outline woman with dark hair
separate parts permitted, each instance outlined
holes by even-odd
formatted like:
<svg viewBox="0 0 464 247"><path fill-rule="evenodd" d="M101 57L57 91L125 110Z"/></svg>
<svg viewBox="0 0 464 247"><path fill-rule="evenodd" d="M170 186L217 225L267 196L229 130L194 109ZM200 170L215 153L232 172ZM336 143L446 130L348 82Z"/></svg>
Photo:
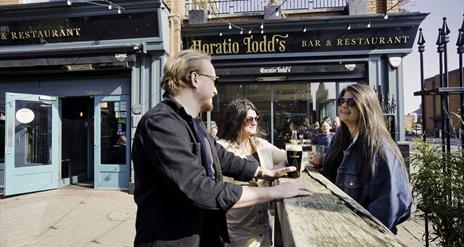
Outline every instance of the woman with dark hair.
<svg viewBox="0 0 464 247"><path fill-rule="evenodd" d="M382 110L377 95L369 86L362 84L354 84L343 89L337 102L341 124L337 131L325 156L310 155L309 159L315 166L322 165L324 175L364 207L394 233L396 234L396 225L407 219L411 213L412 197L404 161L399 149L386 127Z"/></svg>
<svg viewBox="0 0 464 247"><path fill-rule="evenodd" d="M227 150L232 152L239 156L257 160L263 168L272 169L285 167L286 163L286 151L276 147L264 139L258 137L259 130L258 126L260 117L258 111L252 102L247 99L236 99L226 107L225 112L218 135L220 144L224 146ZM272 230L269 222L268 207L268 203L250 207L233 209L229 210L226 216L231 243L225 246L272 246ZM266 186L266 182L262 180L253 180L245 183L225 178L225 181L232 182L246 186Z"/></svg>

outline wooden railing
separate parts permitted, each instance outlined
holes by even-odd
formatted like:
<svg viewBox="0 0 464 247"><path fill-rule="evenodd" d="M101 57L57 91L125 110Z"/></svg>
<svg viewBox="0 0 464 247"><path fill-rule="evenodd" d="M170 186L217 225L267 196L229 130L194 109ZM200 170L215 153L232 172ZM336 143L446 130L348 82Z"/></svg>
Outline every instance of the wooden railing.
<svg viewBox="0 0 464 247"><path fill-rule="evenodd" d="M295 247L328 246L345 246L349 247L360 246L405 246L393 233L356 202L318 172L310 171L301 174L300 178L294 179L279 179L280 183L288 181L304 184L311 188L316 193L307 197L298 197L277 202L275 236L275 246Z"/></svg>

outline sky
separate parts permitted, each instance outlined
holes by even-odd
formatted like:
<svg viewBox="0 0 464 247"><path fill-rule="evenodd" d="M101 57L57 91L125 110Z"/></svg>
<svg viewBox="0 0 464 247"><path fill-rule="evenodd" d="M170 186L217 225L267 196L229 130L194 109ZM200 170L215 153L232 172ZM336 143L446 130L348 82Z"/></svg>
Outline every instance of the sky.
<svg viewBox="0 0 464 247"><path fill-rule="evenodd" d="M436 41L438 36L438 28L441 28L443 22L442 18L446 16L450 34L450 41L447 46L448 66L448 72L458 68L459 62L456 43L458 36L458 30L461 26L463 21L464 7L464 0L414 0L405 8L411 12L430 13L421 24L425 40L424 63L424 79L431 77L439 73L439 57L437 51ZM420 90L420 64L417 40L419 35L417 34L412 53L406 56L403 61L404 96L405 102L404 111L406 115L420 107L420 96L413 96L413 93Z"/></svg>

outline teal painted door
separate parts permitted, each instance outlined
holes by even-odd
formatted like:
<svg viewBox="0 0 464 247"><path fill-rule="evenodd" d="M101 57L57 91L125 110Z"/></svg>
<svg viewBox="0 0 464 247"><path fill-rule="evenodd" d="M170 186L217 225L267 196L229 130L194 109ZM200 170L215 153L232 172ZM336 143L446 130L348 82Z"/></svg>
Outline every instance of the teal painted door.
<svg viewBox="0 0 464 247"><path fill-rule="evenodd" d="M94 187L99 188L118 189L127 190L129 185L130 171L130 143L126 140L130 140L129 129L130 103L128 95L121 95L117 96L95 96L94 100L95 110L95 142L94 159L95 163L94 170Z"/></svg>
<svg viewBox="0 0 464 247"><path fill-rule="evenodd" d="M57 97L50 96L10 93L6 93L5 102L6 113L5 142L5 195L12 195L58 188L59 182L59 167L60 163L59 136L60 121L58 107L58 101Z"/></svg>

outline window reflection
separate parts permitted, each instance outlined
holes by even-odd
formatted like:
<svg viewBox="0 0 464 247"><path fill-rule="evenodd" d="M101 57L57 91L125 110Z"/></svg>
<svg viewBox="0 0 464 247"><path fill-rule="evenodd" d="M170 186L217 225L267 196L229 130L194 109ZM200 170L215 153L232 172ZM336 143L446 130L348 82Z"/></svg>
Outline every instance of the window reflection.
<svg viewBox="0 0 464 247"><path fill-rule="evenodd" d="M21 100L17 100L16 103L15 111L17 115L15 123L15 167L21 167L45 165L51 164L52 121L52 105L42 102L37 102ZM24 116L18 117L18 111L28 113Z"/></svg>
<svg viewBox="0 0 464 247"><path fill-rule="evenodd" d="M101 164L126 164L126 102L124 101L119 102L107 101L100 101L101 115L101 153Z"/></svg>
<svg viewBox="0 0 464 247"><path fill-rule="evenodd" d="M271 142L273 138L274 145L283 148L290 138L292 130L297 130L300 138L309 139L312 134L318 131L316 127L326 117L333 119L337 114L336 99L343 88L348 85L357 82L322 82L300 83L261 83L252 82L244 84L217 85L218 95L214 99L214 109L211 115L211 119L220 125L226 105L234 99L242 97L250 99L256 106L260 112L262 121L260 120L261 136Z"/></svg>

